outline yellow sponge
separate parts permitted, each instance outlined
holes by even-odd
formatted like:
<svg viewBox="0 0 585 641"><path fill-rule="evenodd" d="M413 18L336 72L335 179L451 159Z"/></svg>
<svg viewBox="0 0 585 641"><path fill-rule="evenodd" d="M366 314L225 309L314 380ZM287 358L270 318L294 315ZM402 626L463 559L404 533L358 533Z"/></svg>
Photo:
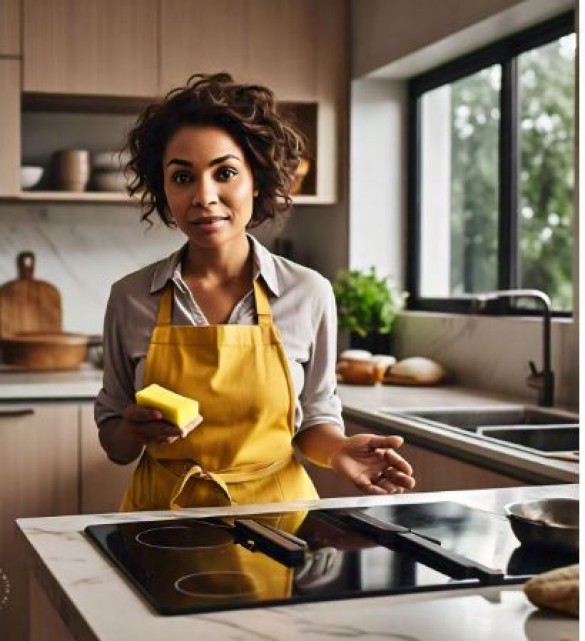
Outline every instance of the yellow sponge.
<svg viewBox="0 0 585 641"><path fill-rule="evenodd" d="M154 407L162 412L164 420L174 424L182 429L199 417L199 403L194 400L178 394L156 384L152 384L136 393L136 403L141 406Z"/></svg>

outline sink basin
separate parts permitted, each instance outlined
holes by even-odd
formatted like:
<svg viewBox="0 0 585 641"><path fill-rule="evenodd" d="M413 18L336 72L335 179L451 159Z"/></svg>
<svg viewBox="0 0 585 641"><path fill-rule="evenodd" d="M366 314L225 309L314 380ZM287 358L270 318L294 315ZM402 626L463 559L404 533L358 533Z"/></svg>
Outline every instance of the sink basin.
<svg viewBox="0 0 585 641"><path fill-rule="evenodd" d="M462 408L436 409L409 411L400 411L383 408L379 411L385 414L420 420L445 427L454 427L472 432L479 432L483 427L498 426L572 425L578 424L578 415L559 410L526 406L517 406L509 408Z"/></svg>
<svg viewBox="0 0 585 641"><path fill-rule="evenodd" d="M551 426L499 427L484 428L478 431L484 436L508 443L521 446L542 452L575 452L579 450L579 425L552 425Z"/></svg>

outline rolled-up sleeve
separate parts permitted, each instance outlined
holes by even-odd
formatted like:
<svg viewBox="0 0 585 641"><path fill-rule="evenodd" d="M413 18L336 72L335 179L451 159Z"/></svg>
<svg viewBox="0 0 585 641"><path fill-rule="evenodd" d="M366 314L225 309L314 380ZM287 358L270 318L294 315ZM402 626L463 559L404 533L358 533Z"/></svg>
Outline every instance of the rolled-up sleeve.
<svg viewBox="0 0 585 641"><path fill-rule="evenodd" d="M134 366L125 342L124 321L124 298L123 293L115 284L111 290L105 314L103 339L104 359L104 367L103 386L97 397L94 408L95 423L99 426L108 419L121 416L125 408L134 402Z"/></svg>
<svg viewBox="0 0 585 641"><path fill-rule="evenodd" d="M299 431L314 425L324 423L332 424L344 431L341 402L337 393L337 383L335 369L337 350L337 319L335 299L330 283L322 279L323 289L321 293L322 308L316 319L314 338L309 358L304 367L305 371L305 382L300 396L303 418Z"/></svg>

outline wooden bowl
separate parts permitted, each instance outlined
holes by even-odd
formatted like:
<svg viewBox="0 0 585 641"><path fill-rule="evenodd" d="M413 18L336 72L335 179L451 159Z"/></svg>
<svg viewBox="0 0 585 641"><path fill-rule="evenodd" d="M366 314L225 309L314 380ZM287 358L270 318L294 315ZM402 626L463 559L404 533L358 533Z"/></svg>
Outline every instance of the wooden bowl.
<svg viewBox="0 0 585 641"><path fill-rule="evenodd" d="M88 336L81 334L58 332L51 333L41 332L23 332L4 337L0 340L4 364L29 371L55 371L74 370L79 368L85 360L87 352Z"/></svg>

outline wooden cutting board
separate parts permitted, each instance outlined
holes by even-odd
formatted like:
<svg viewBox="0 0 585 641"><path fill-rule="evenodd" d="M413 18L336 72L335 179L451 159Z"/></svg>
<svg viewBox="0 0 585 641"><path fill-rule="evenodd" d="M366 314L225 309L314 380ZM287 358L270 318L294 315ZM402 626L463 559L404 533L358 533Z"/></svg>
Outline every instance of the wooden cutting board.
<svg viewBox="0 0 585 641"><path fill-rule="evenodd" d="M58 289L49 283L34 278L35 256L33 252L25 251L18 254L16 261L17 269L17 279L6 283L0 287L0 337L5 337L17 332L62 332L62 314L61 297Z"/></svg>

